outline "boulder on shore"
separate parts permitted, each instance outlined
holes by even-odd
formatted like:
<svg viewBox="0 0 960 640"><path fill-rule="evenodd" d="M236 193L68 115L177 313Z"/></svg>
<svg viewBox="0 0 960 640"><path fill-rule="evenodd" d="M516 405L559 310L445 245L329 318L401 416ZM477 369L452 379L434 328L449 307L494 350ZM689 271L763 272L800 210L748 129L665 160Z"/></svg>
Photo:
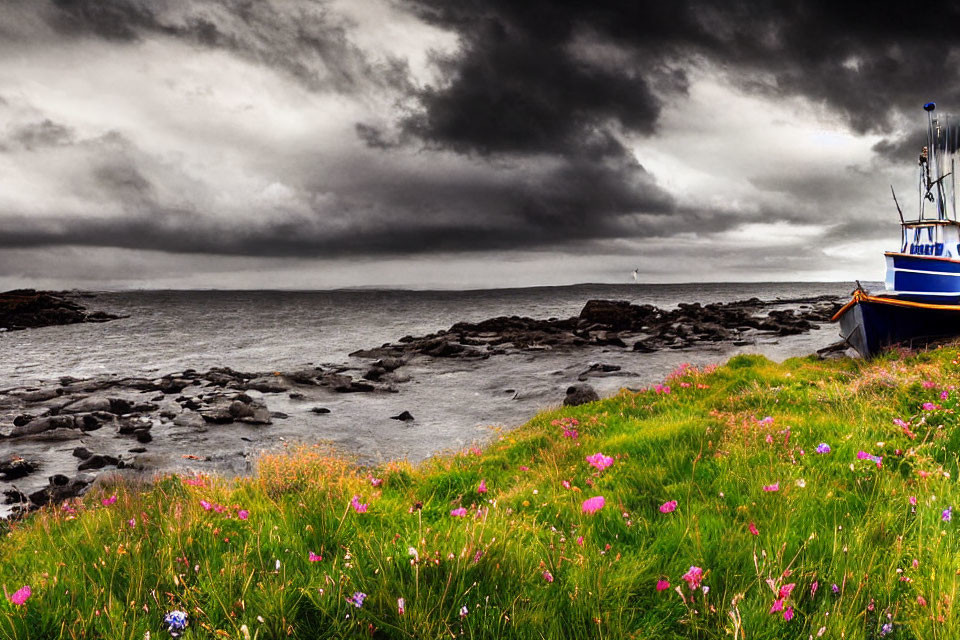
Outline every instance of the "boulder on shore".
<svg viewBox="0 0 960 640"><path fill-rule="evenodd" d="M576 406L600 400L600 398L596 391L591 385L581 383L569 387L566 392L566 396L563 402L563 406Z"/></svg>

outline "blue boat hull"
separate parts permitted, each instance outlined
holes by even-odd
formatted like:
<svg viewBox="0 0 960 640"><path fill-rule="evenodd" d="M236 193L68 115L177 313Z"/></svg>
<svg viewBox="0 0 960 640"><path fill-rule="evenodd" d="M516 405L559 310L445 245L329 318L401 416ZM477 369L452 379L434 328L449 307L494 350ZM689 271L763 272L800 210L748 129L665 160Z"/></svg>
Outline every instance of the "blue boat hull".
<svg viewBox="0 0 960 640"><path fill-rule="evenodd" d="M892 253L887 253L887 279L886 286L890 295L901 299L940 304L960 304L960 262L932 257L917 256Z"/></svg>
<svg viewBox="0 0 960 640"><path fill-rule="evenodd" d="M916 346L935 340L960 336L960 308L929 308L896 304L882 298L871 297L863 300L854 299L839 315L841 337L860 354L865 357L871 357L894 345Z"/></svg>

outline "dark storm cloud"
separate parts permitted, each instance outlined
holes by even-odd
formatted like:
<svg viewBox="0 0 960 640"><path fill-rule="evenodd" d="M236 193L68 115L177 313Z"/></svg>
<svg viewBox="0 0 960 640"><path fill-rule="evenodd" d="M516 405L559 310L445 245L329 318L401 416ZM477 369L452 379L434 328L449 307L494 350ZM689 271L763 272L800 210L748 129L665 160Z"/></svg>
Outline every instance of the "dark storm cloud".
<svg viewBox="0 0 960 640"><path fill-rule="evenodd" d="M68 144L74 139L74 133L71 128L54 122L49 119L45 119L41 121L13 127L9 137L9 141L30 150L38 148Z"/></svg>
<svg viewBox="0 0 960 640"><path fill-rule="evenodd" d="M479 152L512 151L557 151L577 144L586 129L616 123L630 131L647 135L655 130L664 99L651 93L650 86L666 86L664 69L672 69L674 96L681 99L685 82L682 68L703 59L728 72L729 79L742 87L774 95L800 95L827 104L859 132L889 132L897 113L913 113L930 96L951 104L960 104L960 68L955 29L960 13L958 2L925 3L921 11L908 3L848 3L829 1L715 3L695 0L630 2L619 0L598 0L594 2L483 0L450 3L443 0L407 0L407 4L425 20L459 32L462 44L458 56L441 60L448 82L421 90L422 113L408 120L407 126L428 141ZM582 39L589 55L590 43L620 47L624 52L616 66L599 65L576 44Z"/></svg>
<svg viewBox="0 0 960 640"><path fill-rule="evenodd" d="M349 39L348 24L328 9L328 2L321 0L284 5L263 0L52 0L53 10L48 12L49 23L61 33L77 36L89 35L121 42L130 42L156 35L172 37L206 48L226 50L242 58L285 71L313 90L330 89L349 92L371 83L387 86L402 85L407 81L407 70L403 60L395 59L373 62Z"/></svg>

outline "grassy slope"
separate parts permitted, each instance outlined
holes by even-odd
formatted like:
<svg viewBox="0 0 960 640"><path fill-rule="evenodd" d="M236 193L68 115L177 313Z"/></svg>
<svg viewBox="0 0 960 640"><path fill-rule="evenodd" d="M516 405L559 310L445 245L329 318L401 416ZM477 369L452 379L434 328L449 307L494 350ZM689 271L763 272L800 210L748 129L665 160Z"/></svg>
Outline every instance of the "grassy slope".
<svg viewBox="0 0 960 640"><path fill-rule="evenodd" d="M88 496L79 504L35 514L0 539L0 584L9 593L28 583L34 593L23 607L0 600L0 638L120 638L167 637L161 621L167 610L182 609L191 615L186 637L244 638L244 624L251 637L528 638L809 637L878 638L889 621L893 638L960 638L955 606L960 568L960 521L942 522L942 510L958 501L956 391L942 401L939 394L960 382L955 346L915 356L889 356L870 363L797 359L776 365L760 357L739 356L710 374L689 371L669 381L672 393L625 393L590 405L541 414L485 448L437 458L415 468L398 462L367 471L315 448L263 458L258 477L240 481L165 479L145 493L121 488ZM680 577L692 564L703 568L709 593L692 592ZM784 605L795 617L770 612L779 587L797 585ZM616 458L612 466L600 473L584 460L598 451ZM581 512L583 499L603 495L607 506L593 516ZM579 438L563 437L562 417L578 419ZM346 602L356 590L369 595L361 609ZM859 450L883 457L882 467L856 456ZM357 514L349 503L355 493L370 509ZM224 513L203 510L200 500L228 506ZM676 512L661 514L659 505L677 499ZM909 420L913 439L892 421ZM830 454L814 453L819 442L830 444ZM462 505L469 515L455 518L449 512ZM114 505L100 504L112 492L119 497ZM671 588L657 592L659 579L669 580ZM398 613L397 598L405 598L405 614ZM926 400L943 407L924 412ZM476 492L482 478L489 493ZM310 550L324 558L310 563Z"/></svg>

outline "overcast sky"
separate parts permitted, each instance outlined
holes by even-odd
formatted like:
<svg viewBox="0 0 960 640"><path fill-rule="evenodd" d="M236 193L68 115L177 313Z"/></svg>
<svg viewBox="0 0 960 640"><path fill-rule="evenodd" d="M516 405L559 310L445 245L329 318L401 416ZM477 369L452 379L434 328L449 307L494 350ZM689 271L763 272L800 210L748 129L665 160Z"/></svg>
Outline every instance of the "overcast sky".
<svg viewBox="0 0 960 640"><path fill-rule="evenodd" d="M928 99L956 112L960 94L957 8L874 3L866 11L841 2L554 1L538 0L1 0L0 5L0 289L17 286L108 288L144 287L319 288L363 286L470 287L629 281L635 267L647 282L882 279L882 249L896 247L900 231L888 187L893 183L908 214L916 207L915 164Z"/></svg>

